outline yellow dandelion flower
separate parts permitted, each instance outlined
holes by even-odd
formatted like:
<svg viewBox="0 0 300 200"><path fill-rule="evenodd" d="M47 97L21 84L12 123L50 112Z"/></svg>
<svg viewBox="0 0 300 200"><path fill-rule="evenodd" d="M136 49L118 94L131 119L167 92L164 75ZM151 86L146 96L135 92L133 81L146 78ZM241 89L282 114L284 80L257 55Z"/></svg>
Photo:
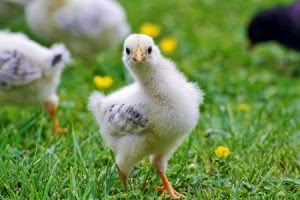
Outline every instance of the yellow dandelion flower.
<svg viewBox="0 0 300 200"><path fill-rule="evenodd" d="M140 33L142 33L148 35L152 37L157 37L160 33L160 29L161 29L159 25L147 22L145 23L143 23L140 28Z"/></svg>
<svg viewBox="0 0 300 200"><path fill-rule="evenodd" d="M230 154L231 153L229 148L224 146L218 146L214 151L214 152L216 156L216 157L221 158L225 158L229 156Z"/></svg>
<svg viewBox="0 0 300 200"><path fill-rule="evenodd" d="M95 76L94 79L94 83L98 88L103 89L107 89L111 87L113 83L113 81L112 77L108 76Z"/></svg>
<svg viewBox="0 0 300 200"><path fill-rule="evenodd" d="M238 105L240 111L245 112L249 112L251 108L251 106L249 104L245 103L240 103L239 106Z"/></svg>
<svg viewBox="0 0 300 200"><path fill-rule="evenodd" d="M175 50L177 46L177 41L176 39L172 37L167 37L169 38L163 38L160 42L159 44L160 48L162 51L163 52L167 54L169 54L175 51Z"/></svg>

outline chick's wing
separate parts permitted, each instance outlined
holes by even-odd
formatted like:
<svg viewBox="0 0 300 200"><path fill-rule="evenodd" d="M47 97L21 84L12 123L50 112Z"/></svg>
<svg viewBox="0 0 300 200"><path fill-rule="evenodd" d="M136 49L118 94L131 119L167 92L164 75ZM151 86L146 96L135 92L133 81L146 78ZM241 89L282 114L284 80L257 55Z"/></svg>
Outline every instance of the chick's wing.
<svg viewBox="0 0 300 200"><path fill-rule="evenodd" d="M31 60L21 53L20 53L15 50L7 50L9 51L4 51L0 52L0 89L11 89L9 88L14 87L23 86L29 84L34 81L42 77L42 71L39 65L35 63Z"/></svg>
<svg viewBox="0 0 300 200"><path fill-rule="evenodd" d="M108 123L108 124L112 131L112 134L121 135L132 134L136 134L140 133L147 128L149 124L149 120L148 119L142 112L138 106L131 105L127 104L112 104L108 109L105 114L105 122Z"/></svg>

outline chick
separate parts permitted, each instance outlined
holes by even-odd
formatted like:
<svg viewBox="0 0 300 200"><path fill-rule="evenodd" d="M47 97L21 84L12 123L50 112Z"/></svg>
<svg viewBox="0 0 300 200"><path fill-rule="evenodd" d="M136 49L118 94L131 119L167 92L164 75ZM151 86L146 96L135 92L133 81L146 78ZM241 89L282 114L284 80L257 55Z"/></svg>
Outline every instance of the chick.
<svg viewBox="0 0 300 200"><path fill-rule="evenodd" d="M298 1L292 5L284 6L279 6L264 10L255 15L251 21L248 27L248 37L250 42L249 47L251 47L257 44L270 41L275 41L288 48L298 51L300 51L300 1Z"/></svg>
<svg viewBox="0 0 300 200"><path fill-rule="evenodd" d="M61 74L65 65L70 61L70 56L69 52L63 45L59 44L55 45L48 49L34 42L24 35L20 33L0 32L0 107L6 104L13 104L22 106L33 105L44 105L54 122L54 131L58 133L67 131L64 129L60 128L58 120L55 117L55 115L59 100L56 91L60 81Z"/></svg>
<svg viewBox="0 0 300 200"><path fill-rule="evenodd" d="M49 42L64 42L71 51L76 54L82 56L90 56L90 54L104 50L108 48L113 47L125 38L129 32L129 28L124 11L117 1L111 0L35 0L26 7L26 15L27 21L32 31L40 37Z"/></svg>
<svg viewBox="0 0 300 200"><path fill-rule="evenodd" d="M113 149L116 154L116 162L122 176L126 181L130 170L136 164L144 158L149 156L152 163L161 178L163 185L160 190L169 194L176 200L184 196L174 190L165 173L169 159L174 152L188 134L196 125L199 117L199 107L203 100L203 94L196 84L188 82L184 76L176 68L175 64L162 56L159 49L154 43L151 37L141 34L133 34L127 38L124 45L123 58L123 62L135 80L134 83L115 92L107 96L97 92L93 93L89 99L89 107L101 127L100 131L105 142Z"/></svg>

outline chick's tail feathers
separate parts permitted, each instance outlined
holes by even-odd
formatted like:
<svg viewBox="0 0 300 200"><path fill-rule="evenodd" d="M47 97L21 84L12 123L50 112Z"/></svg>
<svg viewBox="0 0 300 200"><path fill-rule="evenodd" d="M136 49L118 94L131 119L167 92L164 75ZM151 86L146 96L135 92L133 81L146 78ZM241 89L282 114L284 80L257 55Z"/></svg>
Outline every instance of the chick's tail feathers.
<svg viewBox="0 0 300 200"><path fill-rule="evenodd" d="M95 116L96 114L101 112L101 109L102 103L105 97L105 95L99 92L95 92L97 91L93 92L89 98L88 103L88 108Z"/></svg>

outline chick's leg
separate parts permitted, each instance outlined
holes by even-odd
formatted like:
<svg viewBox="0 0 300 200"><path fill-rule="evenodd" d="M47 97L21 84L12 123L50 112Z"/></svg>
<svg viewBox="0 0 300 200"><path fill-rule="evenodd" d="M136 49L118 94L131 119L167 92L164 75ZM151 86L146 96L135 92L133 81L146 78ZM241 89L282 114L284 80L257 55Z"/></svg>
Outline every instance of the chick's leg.
<svg viewBox="0 0 300 200"><path fill-rule="evenodd" d="M117 168L119 173L119 177L121 185L124 188L126 188L127 180L128 180L128 176L130 168L132 165L133 164L128 161L131 159L126 159L127 156L125 156L121 154L117 154L116 159Z"/></svg>
<svg viewBox="0 0 300 200"><path fill-rule="evenodd" d="M119 178L121 185L121 187L126 189L127 186L128 176L123 173L120 171L119 172Z"/></svg>
<svg viewBox="0 0 300 200"><path fill-rule="evenodd" d="M56 117L57 104L53 102L50 101L45 103L45 107L49 115L53 120L53 124L54 132L60 134L62 133L66 133L68 130L65 128L61 128L59 124L59 120Z"/></svg>
<svg viewBox="0 0 300 200"><path fill-rule="evenodd" d="M165 163L168 162L161 157L159 156L154 156L152 161L153 165L157 171L162 181L163 186L157 188L160 192L169 194L170 195L172 199L180 199L185 198L185 196L177 192L172 186L167 177L165 173L165 169L167 164Z"/></svg>
<svg viewBox="0 0 300 200"><path fill-rule="evenodd" d="M117 165L117 167L119 174L119 179L122 187L125 188L126 188L126 186L128 178L128 174L124 173L126 172L121 171L120 167Z"/></svg>

